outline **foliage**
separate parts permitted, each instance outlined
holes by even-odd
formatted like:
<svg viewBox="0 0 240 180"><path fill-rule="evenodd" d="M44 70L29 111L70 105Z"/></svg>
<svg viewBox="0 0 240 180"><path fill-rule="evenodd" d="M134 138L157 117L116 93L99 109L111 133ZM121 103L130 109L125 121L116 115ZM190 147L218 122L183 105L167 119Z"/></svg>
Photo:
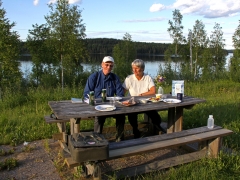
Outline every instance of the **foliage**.
<svg viewBox="0 0 240 180"><path fill-rule="evenodd" d="M173 12L173 21L169 20L168 24L171 26L167 29L170 35L170 36L173 40L173 45L175 46L174 53L176 57L178 54L178 48L179 44L180 44L185 41L185 39L183 35L182 16L183 17L181 13L180 14L180 10L175 9Z"/></svg>
<svg viewBox="0 0 240 180"><path fill-rule="evenodd" d="M46 86L51 86L57 83L62 83L62 89L64 84L71 84L72 82L76 83L80 80L80 76L83 70L81 64L84 59L88 57L85 44L83 40L85 37L85 26L82 22L81 16L81 12L76 5L69 5L68 0L58 0L56 4L49 4L50 11L49 15L45 16L46 24L38 26L37 24L32 26L34 29L29 31L27 42L28 49L29 49L33 58L33 82L37 82L37 86L39 82L43 83L47 83Z"/></svg>
<svg viewBox="0 0 240 180"><path fill-rule="evenodd" d="M131 74L131 63L136 57L136 49L132 41L131 36L130 34L126 33L123 38L123 41L118 44L114 46L113 51L113 57L115 61L115 65L114 72L115 73L118 75L122 82L123 82L126 77Z"/></svg>
<svg viewBox="0 0 240 180"><path fill-rule="evenodd" d="M3 170L8 169L6 170L10 170L14 168L18 165L18 163L17 159L13 158L7 158L3 161L5 162L0 162L0 171Z"/></svg>
<svg viewBox="0 0 240 180"><path fill-rule="evenodd" d="M154 79L154 80L156 87L163 86L166 84L166 77L161 75L157 75Z"/></svg>
<svg viewBox="0 0 240 180"><path fill-rule="evenodd" d="M6 15L6 11L2 8L2 4L1 0L0 1L0 100L1 98L1 90L4 94L7 88L12 88L16 87L16 88L20 85L21 81L21 73L18 67L19 66L18 59L20 51L20 43L19 36L16 31L11 30L14 28L15 24L14 22L12 23L5 17Z"/></svg>
<svg viewBox="0 0 240 180"><path fill-rule="evenodd" d="M240 82L240 68L239 70L240 62L240 21L239 19L239 24L235 31L233 36L232 37L233 45L235 49L233 53L233 56L230 61L231 61L230 68L230 73L231 79L237 82Z"/></svg>

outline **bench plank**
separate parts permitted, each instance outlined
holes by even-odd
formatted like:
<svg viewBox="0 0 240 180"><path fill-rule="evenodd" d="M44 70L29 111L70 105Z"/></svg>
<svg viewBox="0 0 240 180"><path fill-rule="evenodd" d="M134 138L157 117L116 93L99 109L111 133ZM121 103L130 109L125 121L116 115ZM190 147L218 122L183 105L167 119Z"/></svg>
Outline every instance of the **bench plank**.
<svg viewBox="0 0 240 180"><path fill-rule="evenodd" d="M147 173L158 170L164 169L182 164L183 164L198 160L205 157L207 153L206 149L201 151L199 151L182 155L177 155L179 156L167 158L163 160L160 160L149 163L144 164L132 167L121 169L117 171L114 171L114 175L119 178L120 177L130 177ZM112 174L112 172L107 172L106 175Z"/></svg>
<svg viewBox="0 0 240 180"><path fill-rule="evenodd" d="M163 149L173 147L175 147L190 143L203 141L220 137L228 135L232 133L232 131L227 129L216 129L218 130L213 130L209 132L201 133L194 135L192 135L181 137L170 139L165 139L164 141L152 142L151 142L146 145L147 144L143 144L117 149L109 150L109 157L110 159L113 158L129 156L136 154L141 154L139 153L147 152L159 149ZM177 134L181 133L182 132L178 132ZM162 135L157 135L160 136Z"/></svg>
<svg viewBox="0 0 240 180"><path fill-rule="evenodd" d="M124 141L112 143L109 146L109 150L119 149L121 148L133 146L143 144L151 143L171 139L188 136L188 135L192 135L202 133L219 129L221 129L223 128L219 126L215 126L213 130L211 130L204 126L205 127L202 127L186 130L180 132L167 134L160 135L147 137L144 138L134 139L130 141Z"/></svg>

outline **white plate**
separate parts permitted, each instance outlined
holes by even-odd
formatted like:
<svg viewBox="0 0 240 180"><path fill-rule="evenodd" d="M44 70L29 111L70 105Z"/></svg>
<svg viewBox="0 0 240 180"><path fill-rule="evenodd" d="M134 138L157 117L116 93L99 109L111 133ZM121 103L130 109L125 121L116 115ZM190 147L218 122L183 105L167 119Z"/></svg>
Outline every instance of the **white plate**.
<svg viewBox="0 0 240 180"><path fill-rule="evenodd" d="M95 109L99 111L112 111L116 109L117 108L110 105L97 105L99 106L95 106Z"/></svg>
<svg viewBox="0 0 240 180"><path fill-rule="evenodd" d="M180 103L181 101L182 100L167 98L169 99L164 99L163 102L170 103Z"/></svg>
<svg viewBox="0 0 240 180"><path fill-rule="evenodd" d="M122 99L122 97L108 97L105 99L110 100L114 100L118 101Z"/></svg>

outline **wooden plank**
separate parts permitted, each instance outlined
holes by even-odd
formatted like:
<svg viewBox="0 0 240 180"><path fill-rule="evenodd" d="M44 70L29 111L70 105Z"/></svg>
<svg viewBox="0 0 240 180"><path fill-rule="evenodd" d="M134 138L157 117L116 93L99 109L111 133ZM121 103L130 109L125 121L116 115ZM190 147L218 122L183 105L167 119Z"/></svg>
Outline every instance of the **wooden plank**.
<svg viewBox="0 0 240 180"><path fill-rule="evenodd" d="M192 162L200 159L206 156L206 150L202 151L200 151L186 154L173 157L162 160L156 161L149 163L141 165L123 169L116 171L112 172L118 177L116 178L123 177L130 177L147 173L158 170L164 169L182 164Z"/></svg>
<svg viewBox="0 0 240 180"><path fill-rule="evenodd" d="M137 145L129 147L127 147L119 149L110 150L109 153L109 158L114 158L119 157L130 156L136 154L140 154L140 153L152 151L162 149L173 147L175 147L189 143L204 141L209 139L213 139L219 137L225 136L231 134L232 132L231 130L223 129L218 129L220 130L216 130L208 132L198 134L194 135L186 136L178 138L161 141L148 143L147 145L145 144Z"/></svg>
<svg viewBox="0 0 240 180"><path fill-rule="evenodd" d="M168 135L169 133L173 133L174 131L174 125L175 121L174 123L175 115L175 107L171 108L169 108L168 111L168 120L167 131Z"/></svg>
<svg viewBox="0 0 240 180"><path fill-rule="evenodd" d="M213 140L209 140L208 145L208 153L209 157L213 157L216 158L221 147L221 137L219 137Z"/></svg>
<svg viewBox="0 0 240 180"><path fill-rule="evenodd" d="M55 140L63 140L63 133L62 132L60 133L56 133L52 135L52 138Z"/></svg>
<svg viewBox="0 0 240 180"><path fill-rule="evenodd" d="M174 132L177 132L182 131L183 116L183 107L177 107L176 110L176 119L174 127Z"/></svg>
<svg viewBox="0 0 240 180"><path fill-rule="evenodd" d="M82 165L81 164L75 161L70 157L66 158L65 158L64 162L66 163L69 168L73 168L74 167Z"/></svg>
<svg viewBox="0 0 240 180"><path fill-rule="evenodd" d="M57 124L59 131L60 132L66 132L66 123L62 122L60 123L59 121Z"/></svg>
<svg viewBox="0 0 240 180"><path fill-rule="evenodd" d="M220 129L222 129L223 128L219 126L215 126L213 130L208 129L206 126L201 127L192 129L184 130L180 132L173 133L160 135L152 136L136 139L129 140L118 142L114 142L109 144L109 148L110 150L124 148L124 147L128 147L137 145L151 143L161 141L163 141L176 138L182 137L190 135L193 135L206 132L215 130Z"/></svg>
<svg viewBox="0 0 240 180"><path fill-rule="evenodd" d="M55 119L50 117L50 115L46 116L44 116L44 118L47 124L48 123L56 123L61 122L59 123L64 122L68 122L71 120L69 119Z"/></svg>

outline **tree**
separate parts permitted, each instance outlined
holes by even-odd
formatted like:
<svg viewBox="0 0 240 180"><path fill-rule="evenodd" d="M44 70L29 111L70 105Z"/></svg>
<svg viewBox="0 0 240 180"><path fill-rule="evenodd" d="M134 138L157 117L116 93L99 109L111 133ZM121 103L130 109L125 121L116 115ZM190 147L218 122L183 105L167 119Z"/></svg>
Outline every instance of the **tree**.
<svg viewBox="0 0 240 180"><path fill-rule="evenodd" d="M179 10L175 9L173 12L173 21L169 20L168 24L171 26L167 29L170 35L170 36L173 40L173 44L175 48L174 52L176 57L178 54L178 49L179 45L185 41L185 39L183 35L182 17L183 17L180 12Z"/></svg>
<svg viewBox="0 0 240 180"><path fill-rule="evenodd" d="M205 49L206 48L207 48L209 40L207 36L207 34L204 28L205 28L204 23L203 25L202 21L197 20L196 19L195 24L193 27L192 34L191 38L192 36L191 43L192 41L193 59L193 63L195 64L194 69L194 77L197 77L200 68L201 62L199 62L203 53Z"/></svg>
<svg viewBox="0 0 240 180"><path fill-rule="evenodd" d="M33 30L29 30L29 35L28 33L26 45L31 55L33 64L31 77L30 79L34 84L36 83L37 87L40 83L43 84L43 83L47 86L51 86L52 84L56 84L57 80L53 77L57 77L55 73L52 73L51 67L54 67L57 63L53 57L53 47L52 47L48 44L48 40L50 35L50 30L45 23L41 25L36 24L34 25L33 26ZM52 78L48 78L51 82L42 79L44 77L52 75ZM48 73L45 76L44 73Z"/></svg>
<svg viewBox="0 0 240 180"><path fill-rule="evenodd" d="M123 36L123 41L114 46L113 51L113 56L115 61L115 65L114 72L115 73L119 76L122 81L129 75L132 73L131 67L131 63L136 57L136 49L133 42L132 41L131 36L129 33L125 33L124 38Z"/></svg>
<svg viewBox="0 0 240 180"><path fill-rule="evenodd" d="M76 79L82 71L81 61L82 62L84 58L87 58L87 51L84 44L83 40L85 37L85 26L82 22L81 10L78 10L78 6L74 5L70 5L67 0L57 0L57 4L49 4L50 11L49 15L45 16L46 23L45 27L39 27L38 33L34 34L30 32L32 39L40 34L44 34L46 36L46 40L39 42L43 43L38 46L44 46L43 49L47 47L51 49L52 63L58 62L58 66L57 70L58 74L57 76L60 80L61 78L62 90L65 83L71 83ZM37 54L39 53L36 49L35 52ZM34 29L38 28L36 25ZM46 32L43 31L46 30Z"/></svg>
<svg viewBox="0 0 240 180"><path fill-rule="evenodd" d="M235 81L240 82L240 68L239 70L240 64L240 21L239 19L239 24L235 31L233 36L232 37L233 45L235 49L233 52L233 56L230 61L230 73L231 79Z"/></svg>
<svg viewBox="0 0 240 180"><path fill-rule="evenodd" d="M5 89L11 87L15 87L20 84L21 80L21 73L18 67L19 67L19 63L17 62L20 52L20 43L19 36L16 31L11 30L15 26L15 22L11 23L10 22L5 16L6 16L6 12L3 7L1 9L2 4L1 0L0 1L0 93L5 91Z"/></svg>
<svg viewBox="0 0 240 180"><path fill-rule="evenodd" d="M225 39L223 39L223 34L222 27L220 27L220 24L216 23L215 22L214 30L210 36L210 40L209 47L211 51L211 58L212 58L209 65L213 68L213 71L215 75L217 75L223 71L224 69L226 58L226 53L224 49L225 44L224 43Z"/></svg>

